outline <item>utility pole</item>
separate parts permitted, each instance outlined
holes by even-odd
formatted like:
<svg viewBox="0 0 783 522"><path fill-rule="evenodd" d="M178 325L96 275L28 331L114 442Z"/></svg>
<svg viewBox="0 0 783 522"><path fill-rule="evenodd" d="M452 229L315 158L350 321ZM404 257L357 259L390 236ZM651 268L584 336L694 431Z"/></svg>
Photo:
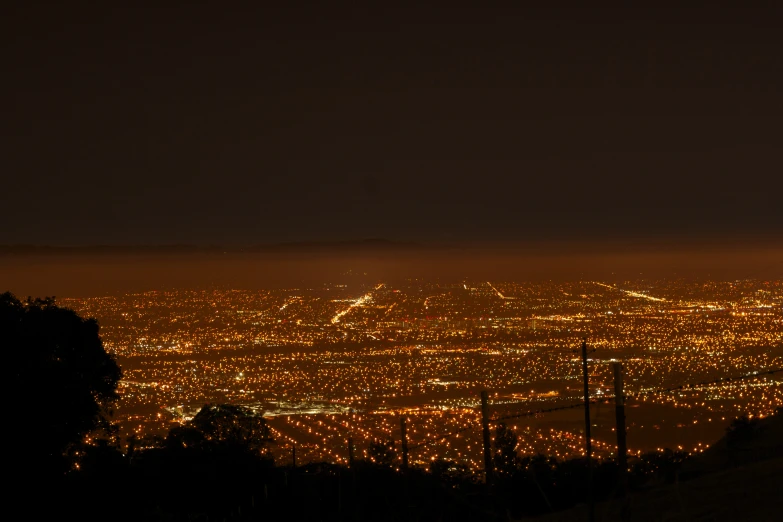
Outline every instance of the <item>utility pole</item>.
<svg viewBox="0 0 783 522"><path fill-rule="evenodd" d="M595 522L594 504L592 488L593 475L592 464L591 426L590 419L590 409L589 390L586 337L582 343L582 363L584 386L584 406L585 428L586 453L588 472L588 482L587 486L588 506L588 518L590 522Z"/></svg>
<svg viewBox="0 0 783 522"><path fill-rule="evenodd" d="M485 469L485 480L487 485L491 485L493 477L493 471L491 445L489 426L489 418L488 395L487 390L482 390L481 393L482 435L483 434L484 459Z"/></svg>
<svg viewBox="0 0 783 522"><path fill-rule="evenodd" d="M622 363L616 362L613 365L615 395L616 417L617 454L619 473L619 482L622 494L626 495L627 479L627 456L626 433L626 428L624 406L624 391L623 386Z"/></svg>
<svg viewBox="0 0 783 522"><path fill-rule="evenodd" d="M296 460L296 450L295 446L292 446L292 467L295 468L296 468L297 465Z"/></svg>
<svg viewBox="0 0 783 522"><path fill-rule="evenodd" d="M357 495L356 494L356 473L354 467L354 446L352 437L348 437L348 442L349 468L349 473L351 482L350 487L350 493L348 496L348 504L347 508L349 513L353 513L352 517L356 518L356 508L355 503Z"/></svg>
<svg viewBox="0 0 783 522"><path fill-rule="evenodd" d="M340 469L338 467L337 474L337 504L338 520L342 518L342 485Z"/></svg>
<svg viewBox="0 0 783 522"><path fill-rule="evenodd" d="M407 437L406 422L406 418L403 414L400 418L401 435L402 455L402 469L407 471L408 467L408 448Z"/></svg>

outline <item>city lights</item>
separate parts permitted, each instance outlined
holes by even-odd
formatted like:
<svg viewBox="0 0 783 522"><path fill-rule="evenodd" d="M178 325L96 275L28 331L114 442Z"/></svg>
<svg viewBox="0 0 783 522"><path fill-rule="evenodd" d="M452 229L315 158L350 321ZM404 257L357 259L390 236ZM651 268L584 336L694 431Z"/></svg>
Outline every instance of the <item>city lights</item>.
<svg viewBox="0 0 783 522"><path fill-rule="evenodd" d="M300 461L346 462L349 437L360 451L374 442L399 441L398 415L407 415L411 465L425 466L434 458L449 458L476 470L482 467L479 392L488 389L494 419L530 411L544 412L513 419L522 454L544 453L560 458L583 455L584 445L580 410L564 408L581 400L580 360L573 351L584 336L594 350L589 359L593 422L594 454L600 458L614 455L614 428L612 362L622 362L626 385L628 443L632 455L664 446L701 449L720 436L730 420L745 413L765 417L783 403L780 373L732 382L717 379L783 367L783 287L779 281L686 282L682 281L629 281L617 286L598 282L552 283L469 282L446 284L414 280L370 285L325 284L321 287L268 290L160 291L111 297L62 300L62 304L99 320L105 346L117 356L124 372L116 418L125 434L164 435L169 428L188 419L207 401L242 404L265 414L277 442L272 449L278 461L286 463L294 446Z"/></svg>

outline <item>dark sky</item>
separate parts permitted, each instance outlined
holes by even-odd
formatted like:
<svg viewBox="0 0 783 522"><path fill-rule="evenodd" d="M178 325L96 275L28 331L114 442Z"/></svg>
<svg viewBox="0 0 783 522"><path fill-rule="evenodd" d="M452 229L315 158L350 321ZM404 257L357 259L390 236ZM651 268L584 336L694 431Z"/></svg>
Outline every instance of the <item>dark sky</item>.
<svg viewBox="0 0 783 522"><path fill-rule="evenodd" d="M88 10L68 1L52 7L27 1L2 12L2 168L0 244L259 243L310 240L346 240L373 237L419 241L520 241L545 239L655 237L706 238L783 235L783 11L777 2L765 8L586 8L578 9L386 7L339 9L330 1L325 8L259 7L242 11L223 3L209 7L119 8L115 2L96 3ZM258 7L290 2L254 2Z"/></svg>

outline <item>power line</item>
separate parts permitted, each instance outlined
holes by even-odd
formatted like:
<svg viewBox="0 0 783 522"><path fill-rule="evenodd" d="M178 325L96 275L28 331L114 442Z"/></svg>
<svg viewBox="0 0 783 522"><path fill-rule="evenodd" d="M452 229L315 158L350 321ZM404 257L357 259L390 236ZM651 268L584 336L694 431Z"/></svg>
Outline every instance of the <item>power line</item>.
<svg viewBox="0 0 783 522"><path fill-rule="evenodd" d="M709 381L703 381L641 392L624 394L627 400L651 395L669 393L712 385L729 383L771 375L783 372L783 368L776 368L771 370L755 371L737 376L720 378ZM585 403L581 402L562 406L527 411L519 414L509 415L489 419L489 422L494 424L506 420L526 417L584 407ZM448 433L430 438L408 447L409 452L432 444L462 433L481 427L481 423L475 421L462 428ZM599 404L611 402L616 398L612 395L589 400L589 404Z"/></svg>
<svg viewBox="0 0 783 522"><path fill-rule="evenodd" d="M690 389L715 384L733 382L783 372L783 368L763 371L755 371L735 377L724 377L709 381L703 381L696 383L684 384L667 388L656 389L643 392L638 392L634 394L626 393L626 398L632 398L661 393L668 393L686 389ZM508 419L532 416L539 414L577 408L583 406L583 402L569 405L537 410L529 411L519 414L505 416L489 420L495 422ZM614 396L610 395L601 398L591 399L590 404L607 402L614 399Z"/></svg>
<svg viewBox="0 0 783 522"><path fill-rule="evenodd" d="M582 402L564 406L529 411L519 414L513 415L509 415L492 419L489 421L494 423L505 420L510 419L533 416L540 414L571 409L584 407L585 403L583 400ZM613 399L613 396L608 396L597 399L593 399L589 401L589 404L595 404L601 402L608 402Z"/></svg>
<svg viewBox="0 0 783 522"><path fill-rule="evenodd" d="M746 374L734 377L726 377L720 378L710 381L703 381L696 383L682 385L661 389L638 392L634 394L626 394L626 398L634 398L663 393L669 393L716 384L733 382L783 372L783 367L771 370L763 371L756 371Z"/></svg>
<svg viewBox="0 0 783 522"><path fill-rule="evenodd" d="M465 427L453 432L440 436L431 438L421 442L415 445L409 446L409 451L428 445L461 433L469 430L474 429L480 426L480 424L474 422Z"/></svg>
<svg viewBox="0 0 783 522"><path fill-rule="evenodd" d="M757 371L733 377L724 377L709 381L704 381L647 391L634 394L625 394L627 399L662 393L668 393L715 384L734 382L783 372L783 367L771 370ZM506 420L526 417L584 407L584 402L567 405L542 409L527 411L523 413L494 418L489 420L490 424ZM409 446L409 450L416 449L467 431L480 427L475 422L459 430L425 440L413 446ZM605 396L600 398L590 399L589 404L597 404L608 403L614 400L615 396Z"/></svg>

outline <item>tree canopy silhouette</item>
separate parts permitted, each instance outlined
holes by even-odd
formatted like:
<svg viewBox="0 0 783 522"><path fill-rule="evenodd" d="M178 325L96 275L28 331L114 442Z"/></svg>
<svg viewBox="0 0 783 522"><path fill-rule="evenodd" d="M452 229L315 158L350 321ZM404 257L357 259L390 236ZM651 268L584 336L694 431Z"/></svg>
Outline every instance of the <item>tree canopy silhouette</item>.
<svg viewBox="0 0 783 522"><path fill-rule="evenodd" d="M267 442L271 442L270 431L263 416L257 414L247 407L228 404L205 404L197 414L185 425L171 430L165 444L169 447L186 447L206 449L210 447L217 447L241 449L257 456L265 455Z"/></svg>
<svg viewBox="0 0 783 522"><path fill-rule="evenodd" d="M382 467L389 468L393 468L396 458L396 454L393 440L387 440L389 441L375 442L369 445L368 452L369 462Z"/></svg>
<svg viewBox="0 0 783 522"><path fill-rule="evenodd" d="M520 466L520 460L517 454L516 449L518 439L516 435L505 423L502 422L497 425L495 439L494 443L495 449L493 456L493 462L495 470L502 475L509 475L515 472Z"/></svg>
<svg viewBox="0 0 783 522"><path fill-rule="evenodd" d="M112 404L119 398L116 389L122 373L113 356L106 352L99 335L99 327L96 319L84 319L72 310L57 306L52 298L27 299L24 303L7 291L0 295L0 342L9 361L8 368L9 389L18 395L6 403L10 414L6 418L15 425L11 444L14 449L10 464L17 466L20 473L31 475L45 472L62 473L68 469L67 450L80 442L87 433L102 427L108 428Z"/></svg>

